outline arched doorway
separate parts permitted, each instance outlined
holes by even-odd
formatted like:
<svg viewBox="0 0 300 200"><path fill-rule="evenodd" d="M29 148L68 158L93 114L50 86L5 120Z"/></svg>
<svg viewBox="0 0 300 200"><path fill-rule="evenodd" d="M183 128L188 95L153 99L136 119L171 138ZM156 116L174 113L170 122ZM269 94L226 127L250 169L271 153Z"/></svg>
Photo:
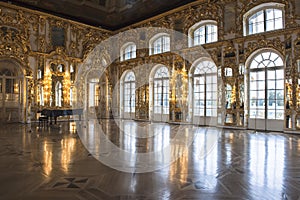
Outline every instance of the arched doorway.
<svg viewBox="0 0 300 200"><path fill-rule="evenodd" d="M160 121L165 122L169 121L169 71L167 67L162 65L159 65L152 70L150 77L150 82L152 97L152 103L150 104L152 107L152 115L151 120L156 121ZM149 110L151 111L151 107Z"/></svg>
<svg viewBox="0 0 300 200"><path fill-rule="evenodd" d="M263 50L252 55L247 63L248 71L248 89L248 95L249 103L248 101L249 119L248 128L252 129L267 130L273 130L282 131L284 126L284 77L285 77L283 60L279 54L274 51L270 50Z"/></svg>
<svg viewBox="0 0 300 200"><path fill-rule="evenodd" d="M215 64L211 61L206 59L202 59L197 61L196 61L190 71L190 79L192 88L191 91L192 100L191 105L193 112L193 116L192 120L193 124L202 125L217 125L217 100L218 102L217 93L217 68Z"/></svg>
<svg viewBox="0 0 300 200"><path fill-rule="evenodd" d="M129 72L124 72L123 77L121 80L121 95L120 93L121 101L121 111L122 115L120 115L124 118L131 119L135 118L135 107L136 101L135 96L136 82L135 84L136 79L133 71L127 71Z"/></svg>
<svg viewBox="0 0 300 200"><path fill-rule="evenodd" d="M24 77L20 66L13 61L9 60L1 60L0 63L0 122L18 122L24 120L22 109L24 104L22 95L24 95L23 83Z"/></svg>

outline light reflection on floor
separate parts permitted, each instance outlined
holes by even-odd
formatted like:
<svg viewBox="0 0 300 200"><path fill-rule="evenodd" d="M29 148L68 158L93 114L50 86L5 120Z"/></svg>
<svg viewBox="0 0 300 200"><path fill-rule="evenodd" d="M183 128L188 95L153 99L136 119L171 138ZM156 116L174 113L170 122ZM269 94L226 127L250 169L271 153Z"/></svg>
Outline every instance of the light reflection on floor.
<svg viewBox="0 0 300 200"><path fill-rule="evenodd" d="M27 125L17 124L1 125L0 134L0 177L2 181L0 186L0 199L300 199L300 136L275 133L251 133L251 131L229 130L188 126L171 125L166 123L137 122L129 120L115 122L111 120L101 120L100 127L110 141L118 147L129 153L143 153L159 151L172 144L172 152L181 151L184 139L192 135L193 141L187 150L181 152L182 156L173 163L153 172L143 173L127 173L118 171L100 163L87 151L82 143L87 143L95 152L100 151L101 147L99 128L96 121L82 122L78 125L74 122L59 122L59 127L37 127L37 124L32 124L30 130ZM170 143L178 133L182 136L175 144ZM78 131L81 127L87 131L79 138Z"/></svg>

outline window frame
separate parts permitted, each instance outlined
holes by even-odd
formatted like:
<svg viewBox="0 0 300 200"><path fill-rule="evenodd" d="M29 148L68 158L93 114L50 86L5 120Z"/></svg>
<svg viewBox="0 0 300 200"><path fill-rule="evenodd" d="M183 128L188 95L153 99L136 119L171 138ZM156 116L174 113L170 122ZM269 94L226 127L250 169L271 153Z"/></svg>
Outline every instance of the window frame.
<svg viewBox="0 0 300 200"><path fill-rule="evenodd" d="M121 48L120 53L120 60L123 61L124 61L136 58L137 48L135 43L133 42L129 42L125 43ZM129 47L133 47L129 49L131 50L127 52L126 53L126 49ZM129 58L126 58L126 54L128 53L130 54Z"/></svg>
<svg viewBox="0 0 300 200"><path fill-rule="evenodd" d="M189 38L189 47L192 47L206 44L213 43L218 41L218 25L217 21L213 20L203 20L195 24L190 28L188 32ZM195 32L202 28L204 27L204 43L199 42L198 44L195 44ZM213 34L208 34L208 26L213 26L216 28L215 32L213 32L216 36L216 40L210 41L211 42L207 42L208 38L209 38L208 35L212 35Z"/></svg>
<svg viewBox="0 0 300 200"><path fill-rule="evenodd" d="M192 102L193 106L193 116L204 117L217 117L218 93L217 95L218 89L218 71L217 67L213 61L207 60L201 60L196 63L192 72L193 96ZM196 101L204 103L201 105L196 105Z"/></svg>
<svg viewBox="0 0 300 200"><path fill-rule="evenodd" d="M270 50L264 50L266 51L261 51L252 56L248 64L249 87L248 91L249 107L249 119L279 120L283 120L285 110L284 106L285 102L285 71L284 62L280 54L274 51ZM274 77L269 75L270 71L276 74L281 72L282 70L282 78L276 76ZM273 91L274 93L274 98L271 99L269 93ZM276 65L277 59L282 62L282 65ZM273 81L275 84L275 88L271 88L270 86ZM276 59L271 59L271 55L277 55ZM282 92L282 99L276 96ZM267 66L263 66L265 61L269 61ZM274 118L270 115L271 111L274 111ZM251 80L251 76L256 76L256 79ZM269 54L269 58L265 59L266 54ZM278 85L279 81L281 81L283 85ZM283 104L281 106L276 104L280 102ZM256 96L252 98L251 94L255 94ZM271 61L275 66L270 66ZM279 113L283 113L281 117L277 117L281 114ZM272 107L274 103L276 103L274 108ZM258 60L260 56L263 59ZM270 104L271 100L273 102L271 106ZM255 110L254 114L251 113ZM262 74L261 76L258 74Z"/></svg>
<svg viewBox="0 0 300 200"><path fill-rule="evenodd" d="M170 110L170 102L169 104L170 98L169 94L170 86L170 74L169 70L167 66L163 65L157 68L156 67L153 77L153 113L162 115L169 114ZM166 73L166 75L165 75L161 73Z"/></svg>
<svg viewBox="0 0 300 200"><path fill-rule="evenodd" d="M243 15L243 35L245 36L259 34L272 31L281 30L285 28L285 5L280 3L264 3L254 7L247 12ZM280 10L282 14L282 27L280 28L275 28L271 30L267 30L266 25L267 20L266 17L266 10L269 9L273 9ZM264 31L260 32L252 33L250 35L249 30L249 19L253 16L262 11L263 11L263 27ZM277 20L274 18L272 18L272 20Z"/></svg>
<svg viewBox="0 0 300 200"><path fill-rule="evenodd" d="M149 42L149 55L155 55L160 54L171 51L171 38L169 34L165 33L159 33L152 37ZM155 43L159 40L161 41L160 46L160 52L155 52ZM165 38L168 38L169 42L168 40L166 43Z"/></svg>
<svg viewBox="0 0 300 200"><path fill-rule="evenodd" d="M124 77L123 86L123 100L124 104L123 105L124 113L135 113L136 100L135 96L136 94L136 77L133 71L127 71ZM127 106L126 102L130 102L129 103ZM127 86L129 86L128 88L127 90ZM127 93L128 92L130 93Z"/></svg>

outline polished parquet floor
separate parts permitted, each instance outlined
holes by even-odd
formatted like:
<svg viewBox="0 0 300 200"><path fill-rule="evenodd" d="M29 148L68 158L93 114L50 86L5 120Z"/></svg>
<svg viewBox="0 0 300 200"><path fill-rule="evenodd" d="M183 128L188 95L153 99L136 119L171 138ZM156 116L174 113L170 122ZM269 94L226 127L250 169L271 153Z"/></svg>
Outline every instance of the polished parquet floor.
<svg viewBox="0 0 300 200"><path fill-rule="evenodd" d="M45 127L39 127L36 122L29 125L19 124L0 124L0 199L6 200L10 199L65 200L88 200L105 199L128 200L135 199L139 200L196 199L212 200L219 199L277 199L300 200L300 136L273 132L256 132L249 130L238 130L196 127L181 125L159 123L139 122L127 120L116 121L110 120L101 120L99 125L107 137L113 144L131 155L133 153L145 155L150 152L160 152L170 145L170 141L175 141L171 146L169 154L179 155L178 159L170 163L161 163L167 159L163 153L155 162L142 166L139 159L124 158L128 163L123 166L119 161L123 159L112 152L106 157L111 158L110 164L100 162L102 153L99 149L104 145L99 140L98 131L95 127L96 121L80 122L80 123L61 121L55 126ZM183 148L184 140L191 141L184 152ZM140 135L140 127L143 127L142 137L134 137ZM121 172L117 169L126 169ZM176 134L182 137L176 138Z"/></svg>

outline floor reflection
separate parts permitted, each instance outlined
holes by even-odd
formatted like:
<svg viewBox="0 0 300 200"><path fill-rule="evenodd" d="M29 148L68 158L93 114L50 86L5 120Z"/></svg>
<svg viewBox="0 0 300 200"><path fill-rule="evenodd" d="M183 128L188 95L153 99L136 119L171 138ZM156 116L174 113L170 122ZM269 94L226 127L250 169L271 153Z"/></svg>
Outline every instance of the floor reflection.
<svg viewBox="0 0 300 200"><path fill-rule="evenodd" d="M103 199L235 199L300 199L300 136L277 133L251 133L251 131L229 130L205 127L199 127L188 125L173 125L164 123L137 122L130 120L91 120L78 122L59 122L59 126L38 128L32 123L33 132L29 132L25 125L6 125L0 131L0 177L7 182L1 185L0 194L0 199L19 199L19 195L15 193L16 188L22 195L23 199L69 199L91 199L95 197ZM110 152L108 142L103 143L102 130L107 140L126 153L123 159L127 160L130 167L137 170L130 173L121 172L100 162L92 156L92 152L98 152L114 162L116 166L121 164L117 161L123 154L118 155L114 149ZM141 158L136 155L154 153L151 162L146 165L141 164ZM155 166L164 167L145 173L138 173L141 168L150 168ZM171 163L166 164L173 155L181 155ZM85 148L83 144L88 144L90 152ZM168 152L160 153L167 148ZM184 148L186 144L190 144L188 148ZM160 159L154 159L158 154ZM104 148L106 152L100 151Z"/></svg>
<svg viewBox="0 0 300 200"><path fill-rule="evenodd" d="M49 176L51 174L53 167L53 152L52 145L47 143L47 141L44 141L44 146L43 150L44 154L43 156L44 156L43 164L44 162L44 171L47 176Z"/></svg>
<svg viewBox="0 0 300 200"><path fill-rule="evenodd" d="M74 138L65 138L61 140L61 150L62 148L61 155L61 160L62 168L67 174L69 170L69 166L73 159L74 155L73 155L76 144L76 139Z"/></svg>
<svg viewBox="0 0 300 200"><path fill-rule="evenodd" d="M283 180L284 182L283 170L284 172L285 152L285 147L284 138L280 136L271 136L267 137L264 135L251 135L249 136L250 166L249 165L250 170L249 179L251 184L250 186L256 191L258 187L264 193L270 192L270 195L275 195L274 193L275 191L277 196L282 194L282 190L284 187Z"/></svg>

